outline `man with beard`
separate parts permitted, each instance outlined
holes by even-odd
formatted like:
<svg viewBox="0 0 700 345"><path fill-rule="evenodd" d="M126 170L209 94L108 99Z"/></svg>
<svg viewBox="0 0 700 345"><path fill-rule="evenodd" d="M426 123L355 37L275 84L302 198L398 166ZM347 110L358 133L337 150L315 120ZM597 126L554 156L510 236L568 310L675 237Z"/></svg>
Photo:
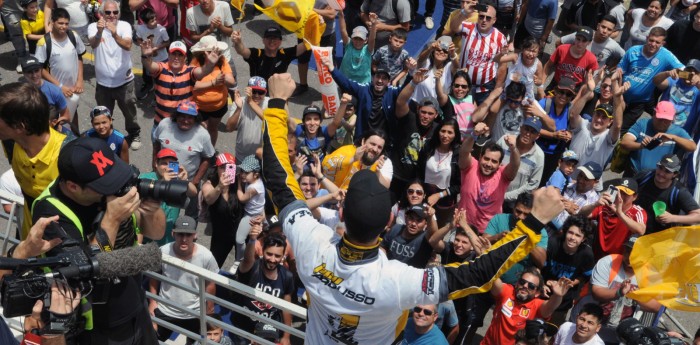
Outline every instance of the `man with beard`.
<svg viewBox="0 0 700 345"><path fill-rule="evenodd" d="M524 123L520 126L520 132L515 139L517 149L521 153L520 158L521 162L520 167L515 178L509 185L505 195L505 202L504 207L509 210L514 206L516 200L521 193L530 192L539 187L542 175L545 158L543 151L536 143L542 128L542 123L539 118L534 116L525 117ZM501 164L509 164L511 153L506 144L507 135L500 138L497 143L504 151L504 158Z"/></svg>
<svg viewBox="0 0 700 345"><path fill-rule="evenodd" d="M347 189L349 183L353 175L359 170L368 169L376 172L379 178L380 183L389 189L391 183L393 174L393 163L383 154L386 141L384 132L379 130L369 130L364 133L358 146L352 145L347 145L340 148L325 157L322 164L323 171L328 179L341 189Z"/></svg>
<svg viewBox="0 0 700 345"><path fill-rule="evenodd" d="M489 128L483 123L478 123L474 128L473 135L467 137L462 144L460 151L459 164L462 175L461 198L459 208L467 211L467 217L480 233L484 231L488 222L494 215L501 213L506 189L517 174L520 166L520 152L513 137L506 137L505 142L511 152L510 161L507 165L501 166L504 154L503 148L492 142L486 144L479 160L475 159L471 153L475 138L488 132Z"/></svg>
<svg viewBox="0 0 700 345"><path fill-rule="evenodd" d="M432 246L435 242L431 241L431 237L435 236L437 225L433 217L434 211L430 209L427 213L423 205L415 205L406 210L405 215L406 224L395 224L384 237L381 243L381 247L386 253L388 258L400 261L410 266L418 268L425 268L432 254L433 250L438 250L437 246Z"/></svg>
<svg viewBox="0 0 700 345"><path fill-rule="evenodd" d="M380 130L389 135L390 140L389 144L393 143L397 135L392 129L398 128L397 118L394 115L396 102L400 89L390 85L390 75L388 71L380 68L376 69L372 75L372 79L370 84L361 84L348 79L339 69L335 69L332 62L329 57L322 57L322 64L327 67L333 78L342 90L350 93L357 98L356 114L357 118L355 130L355 137L361 137L370 129ZM389 146L386 151L392 151Z"/></svg>
<svg viewBox="0 0 700 345"><path fill-rule="evenodd" d="M291 297L294 290L294 279L292 273L285 268L282 263L287 244L286 237L280 233L270 233L264 240L262 246L264 255L260 258L256 258L255 251L255 244L258 237L262 232L262 216L251 219L251 228L248 238L243 260L242 260L237 272L237 280L257 290L291 302ZM282 311L268 304L241 296L238 304L253 312L277 320L291 327L292 315L288 312ZM250 333L254 332L257 321L238 313L233 313L232 322L238 327ZM280 340L280 344L290 345L290 333L285 333Z"/></svg>
<svg viewBox="0 0 700 345"><path fill-rule="evenodd" d="M166 244L161 247L161 252L205 269L216 274L219 268L213 255L206 247L195 243L197 237L196 222L191 217L181 216L176 221L172 232L176 242ZM149 303L149 312L161 319L188 330L194 333L199 333L199 319L176 308L158 302L153 298ZM158 295L166 300L176 301L190 310L198 313L201 307L199 296L186 291L172 284L164 283L159 287L159 281L151 279L149 285L151 293ZM199 279L194 274L183 271L175 266L164 264L162 270L163 275L199 291ZM167 328L157 326L158 338L161 342L169 339L173 331ZM216 290L216 284L212 281L207 281L205 288L207 293L214 295ZM207 301L206 310L207 315L214 313L214 301ZM188 338L187 344L191 344L195 341Z"/></svg>
<svg viewBox="0 0 700 345"><path fill-rule="evenodd" d="M418 177L418 161L419 155L425 144L432 136L437 125L435 121L437 117L443 115L438 100L432 97L425 97L416 104L416 111L411 110L409 106L410 99L416 85L422 83L428 76L426 70L422 69L415 73L411 82L404 87L397 99L395 115L398 120L397 135L397 140L391 153L391 158L395 163L394 174L391 185L391 191L396 196L402 195L406 190L410 181Z"/></svg>
<svg viewBox="0 0 700 345"><path fill-rule="evenodd" d="M561 325L559 330L555 336L554 345L605 345L603 341L597 334L602 325L604 314L603 309L598 305L594 303L588 303L583 306L576 319L575 323L567 322Z"/></svg>
<svg viewBox="0 0 700 345"><path fill-rule="evenodd" d="M552 293L548 300L539 299L543 286L543 278L535 267L531 267L521 273L516 285L505 284L498 278L489 292L496 300L493 319L480 345L511 345L515 344L514 336L517 331L526 320L532 320L536 318L549 318L562 301L562 297L568 292L572 282L566 278L560 278L551 288Z"/></svg>
<svg viewBox="0 0 700 345"><path fill-rule="evenodd" d="M588 162L577 167L575 182L566 187L562 195L563 196L564 210L551 222L557 229L561 227L566 220L571 216L577 214L582 207L594 204L598 201L599 195L595 188L603 174L603 169L597 162Z"/></svg>

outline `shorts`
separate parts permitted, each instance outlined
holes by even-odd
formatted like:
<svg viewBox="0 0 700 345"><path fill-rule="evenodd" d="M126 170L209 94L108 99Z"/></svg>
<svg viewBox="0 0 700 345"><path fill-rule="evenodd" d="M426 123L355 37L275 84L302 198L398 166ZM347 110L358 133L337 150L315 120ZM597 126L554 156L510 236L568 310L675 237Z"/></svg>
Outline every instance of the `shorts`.
<svg viewBox="0 0 700 345"><path fill-rule="evenodd" d="M224 105L223 107L217 110L209 112L200 110L199 113L202 118L203 122L209 119L210 118L216 118L220 119L226 114L228 110L228 106Z"/></svg>

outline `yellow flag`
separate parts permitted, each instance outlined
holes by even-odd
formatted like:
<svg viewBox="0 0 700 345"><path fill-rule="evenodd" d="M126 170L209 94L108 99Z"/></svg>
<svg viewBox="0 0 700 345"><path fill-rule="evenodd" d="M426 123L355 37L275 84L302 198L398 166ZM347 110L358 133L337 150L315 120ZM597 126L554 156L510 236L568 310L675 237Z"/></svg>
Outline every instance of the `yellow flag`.
<svg viewBox="0 0 700 345"><path fill-rule="evenodd" d="M642 236L636 241L630 260L636 276L639 288L638 290L628 293L627 297L644 302L654 299L670 309L692 312L700 312L700 235L700 226L690 226L686 227L676 227L653 234Z"/></svg>
<svg viewBox="0 0 700 345"><path fill-rule="evenodd" d="M299 39L305 39L313 45L319 45L321 37L325 29L326 25L318 14L312 9L316 0L275 0L271 6L263 8L255 4L256 8L264 13L274 21L286 29L296 34ZM310 48L307 42L307 47Z"/></svg>
<svg viewBox="0 0 700 345"><path fill-rule="evenodd" d="M242 20L245 16L245 11L244 7L245 3L245 0L230 0L230 4L240 12L240 14L239 18L237 18L238 21Z"/></svg>

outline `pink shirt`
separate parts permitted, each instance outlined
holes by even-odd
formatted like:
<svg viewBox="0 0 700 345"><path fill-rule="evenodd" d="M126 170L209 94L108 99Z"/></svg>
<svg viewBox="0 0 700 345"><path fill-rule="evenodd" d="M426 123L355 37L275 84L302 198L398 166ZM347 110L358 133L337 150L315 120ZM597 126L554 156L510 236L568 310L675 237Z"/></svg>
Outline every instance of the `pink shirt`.
<svg viewBox="0 0 700 345"><path fill-rule="evenodd" d="M505 176L503 172L506 166L500 166L496 172L489 176L485 176L480 172L479 163L475 158L471 157L471 166L467 169L462 171L461 197L459 207L466 210L467 218L469 223L477 227L479 233L483 233L490 219L497 214L502 213L502 205L504 201L505 194L510 182Z"/></svg>

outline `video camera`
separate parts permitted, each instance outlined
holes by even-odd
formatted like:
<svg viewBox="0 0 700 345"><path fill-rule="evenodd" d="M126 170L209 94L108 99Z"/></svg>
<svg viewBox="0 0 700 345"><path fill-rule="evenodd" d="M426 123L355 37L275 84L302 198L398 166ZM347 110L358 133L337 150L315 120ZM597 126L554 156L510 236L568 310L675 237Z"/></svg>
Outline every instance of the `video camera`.
<svg viewBox="0 0 700 345"><path fill-rule="evenodd" d="M644 327L639 320L632 318L627 318L619 323L616 329L617 334L619 339L627 345L685 345L684 341L675 337L671 337L665 332L657 327Z"/></svg>
<svg viewBox="0 0 700 345"><path fill-rule="evenodd" d="M136 187L141 198L149 198L155 200L164 202L172 207L184 208L188 199L186 194L188 189L188 181L174 180L167 181L161 180L143 179L139 178L140 172L138 168L131 164L132 176L125 185L116 192L114 196L122 196L129 192L132 187Z"/></svg>
<svg viewBox="0 0 700 345"><path fill-rule="evenodd" d="M153 243L147 245L131 247L108 252L84 249L82 245L75 240L69 239L62 242L62 252L55 257L22 259L0 258L0 269L13 270L12 274L4 276L0 288L1 293L0 302L3 308L3 315L8 318L32 314L32 307L38 299L44 299L46 306L50 296L52 279L65 279L71 288L79 290L84 297L94 289L97 284L104 283L117 278L135 275L148 270L157 270L161 268L161 253L159 248Z"/></svg>

